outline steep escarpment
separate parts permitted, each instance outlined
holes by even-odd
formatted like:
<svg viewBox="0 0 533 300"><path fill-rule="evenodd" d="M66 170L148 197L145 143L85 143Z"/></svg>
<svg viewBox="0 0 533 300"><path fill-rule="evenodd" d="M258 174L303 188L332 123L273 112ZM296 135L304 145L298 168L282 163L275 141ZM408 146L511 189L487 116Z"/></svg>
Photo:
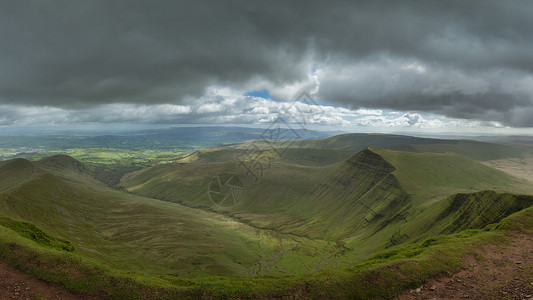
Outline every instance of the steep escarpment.
<svg viewBox="0 0 533 300"><path fill-rule="evenodd" d="M437 218L437 226L442 228L440 233L445 234L457 232L467 229L473 229L482 228L490 224L497 223L513 213L520 211L533 205L533 196L509 194L510 193L499 193L492 191L484 191L480 192L467 194L463 193L457 194L450 197L444 201L446 207Z"/></svg>
<svg viewBox="0 0 533 300"><path fill-rule="evenodd" d="M320 224L324 230L322 234L331 238L340 238L349 236L364 229L376 228L391 218L409 202L409 197L402 189L399 182L393 174L395 167L390 164L379 155L369 149L365 149L344 162L336 166L329 174L322 178L316 186L306 195L302 196L303 202L314 206L315 222Z"/></svg>
<svg viewBox="0 0 533 300"><path fill-rule="evenodd" d="M337 239L346 237L363 230L370 233L381 227L408 204L409 198L394 175L395 167L374 151L366 149L346 160L326 167L306 167L292 164L274 163L267 169L261 171L260 176L254 177L236 163L191 164L177 164L157 166L125 179L122 183L130 192L167 201L176 202L195 207L204 207L230 215L253 226L315 238ZM207 194L210 181L222 172L227 173L233 172L243 180L244 195L235 205L228 207L221 207L210 201Z"/></svg>

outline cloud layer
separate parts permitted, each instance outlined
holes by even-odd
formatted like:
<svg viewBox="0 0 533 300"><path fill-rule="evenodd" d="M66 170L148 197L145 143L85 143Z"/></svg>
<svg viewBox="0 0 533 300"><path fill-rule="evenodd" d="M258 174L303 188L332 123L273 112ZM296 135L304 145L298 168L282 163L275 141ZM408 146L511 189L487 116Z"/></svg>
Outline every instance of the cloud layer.
<svg viewBox="0 0 533 300"><path fill-rule="evenodd" d="M89 108L75 109L35 106L0 105L0 127L16 125L21 126L74 124L118 123L131 124L194 124L257 125L270 126L274 124L296 128L309 129L325 128L339 130L371 130L377 128L387 131L400 130L450 129L459 128L501 127L501 124L488 124L483 122L451 119L433 116L429 117L416 113L387 112L377 109L360 109L354 110L338 107L313 103L304 103L299 101L285 102L257 97L234 94L228 89L220 90L210 89L208 93L195 101L190 101L187 105L165 104L128 104L122 103L106 104Z"/></svg>
<svg viewBox="0 0 533 300"><path fill-rule="evenodd" d="M11 123L17 112L26 109L28 114L37 107L54 119L68 110L70 119L99 119L103 122L112 120L145 116L145 121L153 119L138 111L166 111L174 121L174 113L181 116L209 116L209 120L221 122L234 114L229 111L246 107L257 110L252 114L269 116L267 103L254 109L250 103L228 99L208 102L213 87L223 87L238 93L267 88L275 98L290 99L297 91L315 89L318 101L338 105L351 112L366 108L434 113L452 118L478 120L519 127L533 127L533 42L530 31L533 26L533 3L524 0L380 1L195 1L94 0L88 1L54 0L0 1L0 100L3 124ZM118 107L113 115L88 116L95 112ZM343 122L332 117L330 123ZM231 100L235 108L227 108Z"/></svg>

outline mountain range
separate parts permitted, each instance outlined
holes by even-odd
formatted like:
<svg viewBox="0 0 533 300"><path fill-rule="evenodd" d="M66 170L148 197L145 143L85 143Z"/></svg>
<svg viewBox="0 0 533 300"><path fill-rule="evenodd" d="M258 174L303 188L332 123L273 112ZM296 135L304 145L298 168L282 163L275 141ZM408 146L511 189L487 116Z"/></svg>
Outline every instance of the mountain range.
<svg viewBox="0 0 533 300"><path fill-rule="evenodd" d="M358 282L406 259L424 264L425 260L447 247L456 251L442 258L447 265L429 269L426 277L455 268L456 255L511 228L532 221L533 187L529 177L505 171L504 162L523 161L525 170L533 154L533 149L526 144L506 144L459 140L444 140L392 135L344 134L327 138L302 140L277 140L265 138L231 143L192 151L173 162L144 167L125 174L117 184L111 185L95 176L95 166L66 155L55 155L32 161L20 157L0 162L0 256L21 270L44 280L61 284L73 292L92 297L207 297L250 297L319 296L369 297L385 288L385 283L374 280L375 286L366 289L352 288L331 291L332 285L342 286ZM390 295L419 283L424 278L414 278L398 272L405 279L391 286Z"/></svg>

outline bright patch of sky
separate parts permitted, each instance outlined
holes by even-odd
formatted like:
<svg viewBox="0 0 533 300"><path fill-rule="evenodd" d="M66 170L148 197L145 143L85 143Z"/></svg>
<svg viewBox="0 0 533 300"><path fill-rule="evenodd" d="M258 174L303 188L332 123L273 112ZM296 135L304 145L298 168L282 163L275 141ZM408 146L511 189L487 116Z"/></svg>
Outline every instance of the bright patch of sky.
<svg viewBox="0 0 533 300"><path fill-rule="evenodd" d="M257 90L248 92L243 95L245 96L256 97L260 98L269 99L273 99L273 97L271 96L269 91L265 89L261 89L263 90Z"/></svg>
<svg viewBox="0 0 533 300"><path fill-rule="evenodd" d="M134 124L133 129L143 124L147 126L208 125L268 126L278 120L315 130L358 132L474 132L483 132L509 134L528 133L522 130L505 127L501 123L450 118L435 114L412 111L403 111L365 108L351 109L344 107L318 103L311 99L300 99L303 101L278 101L273 99L269 91L265 89L246 92L235 91L227 88L214 87L206 92L203 96L182 105L168 104L147 105L131 104L107 104L85 109L73 109L33 106L0 105L0 131L14 127L51 126L59 130L74 126L81 127L85 124L112 124L126 128L129 126L120 124Z"/></svg>

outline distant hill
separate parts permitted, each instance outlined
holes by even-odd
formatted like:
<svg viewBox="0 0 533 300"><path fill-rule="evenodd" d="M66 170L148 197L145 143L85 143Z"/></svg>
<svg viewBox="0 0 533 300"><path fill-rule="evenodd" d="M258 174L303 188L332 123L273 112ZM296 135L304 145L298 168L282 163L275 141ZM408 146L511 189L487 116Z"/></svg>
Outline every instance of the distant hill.
<svg viewBox="0 0 533 300"><path fill-rule="evenodd" d="M353 133L334 136L322 139L276 141L264 139L247 141L221 148L204 149L196 151L183 158L180 162L207 163L239 160L247 149L255 149L262 152L263 156L273 161L285 163L293 163L308 166L324 166L345 160L367 147L372 147L420 153L426 152L433 153L440 153L453 152L478 161L486 161L510 158L521 158L528 155L533 155L533 148L524 145L492 143L464 140L455 140L424 138L398 135L380 134L362 134Z"/></svg>
<svg viewBox="0 0 533 300"><path fill-rule="evenodd" d="M4 135L0 134L0 148L20 148L27 152L56 150L76 148L84 149L93 148L103 148L136 150L145 149L158 150L171 149L192 150L226 144L240 143L244 141L261 139L265 132L266 128L227 127L215 126L205 127L179 127L163 129L157 129L138 131L125 131L112 134L108 133L102 133L80 134L67 132L59 134L44 134L36 135L26 134ZM337 132L327 132L311 130L297 129L294 136L300 139L311 139L324 138L339 133Z"/></svg>
<svg viewBox="0 0 533 300"><path fill-rule="evenodd" d="M491 143L465 140L461 140L453 144L422 144L400 145L392 147L392 149L415 152L424 152L439 153L452 152L480 161L485 161L509 158L521 158L526 155L530 155L533 153L533 149L523 145L509 144Z"/></svg>
<svg viewBox="0 0 533 300"><path fill-rule="evenodd" d="M0 178L3 180L0 180L0 192L7 190L14 187L28 179L32 177L35 172L35 167L33 163L27 160L23 159L12 159L14 160L0 162Z"/></svg>
<svg viewBox="0 0 533 300"><path fill-rule="evenodd" d="M306 166L325 166L342 161L353 155L353 150L322 149L302 148L289 148L284 150L282 154L272 149L267 149L259 150L254 155L266 158L271 162L291 163ZM226 162L246 159L245 150L233 148L212 148L206 149L198 150L184 156L179 162L200 164L207 163Z"/></svg>

